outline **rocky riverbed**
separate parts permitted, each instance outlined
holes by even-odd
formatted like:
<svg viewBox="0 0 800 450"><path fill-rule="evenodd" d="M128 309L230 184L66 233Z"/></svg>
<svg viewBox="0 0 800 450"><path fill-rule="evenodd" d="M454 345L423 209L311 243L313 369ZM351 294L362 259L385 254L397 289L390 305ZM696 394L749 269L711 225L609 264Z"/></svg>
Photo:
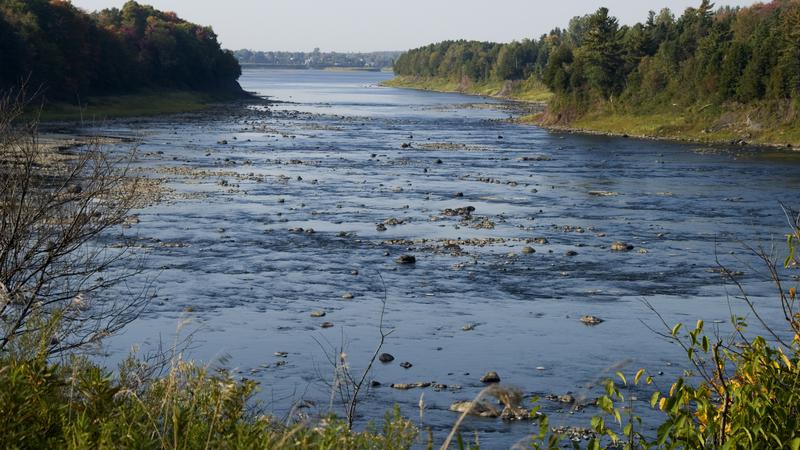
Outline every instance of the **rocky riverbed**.
<svg viewBox="0 0 800 450"><path fill-rule="evenodd" d="M785 223L778 202L794 203L800 188L800 166L713 148L630 139L555 133L506 121L514 108L489 99L476 106L476 98L378 87L385 74L251 70L243 75L243 87L281 101L157 119L113 122L70 132L119 138L105 143L112 152L124 152L135 142L139 151L133 170L160 186L160 201L138 210L119 234L107 238L109 247L128 247L145 262L152 276L124 287L135 290L151 283L158 293L147 313L108 344L109 362L119 359L132 344L173 343L176 329L196 331L187 354L212 364L223 364L263 385L258 398L277 414L314 415L341 409L330 389L335 370L330 361L342 357L356 374L367 366L379 341L381 311L385 300L384 328L391 331L368 378L358 423L379 417L394 404L442 437L462 412L475 413L464 423L465 432L478 431L486 448L509 447L536 430L519 412L534 395L542 398L543 411L557 414L554 423L582 439L604 377L646 366L660 387L683 369L681 353L647 328L660 324L642 300L649 302L670 322L704 319L725 333L733 287L727 281L732 273L752 292L768 317L776 317L778 307L739 241L754 243L781 239ZM474 397L488 385L514 387L520 395L513 406ZM721 270L714 255L732 268ZM648 400L647 388L633 395ZM636 406L649 415L645 400Z"/></svg>

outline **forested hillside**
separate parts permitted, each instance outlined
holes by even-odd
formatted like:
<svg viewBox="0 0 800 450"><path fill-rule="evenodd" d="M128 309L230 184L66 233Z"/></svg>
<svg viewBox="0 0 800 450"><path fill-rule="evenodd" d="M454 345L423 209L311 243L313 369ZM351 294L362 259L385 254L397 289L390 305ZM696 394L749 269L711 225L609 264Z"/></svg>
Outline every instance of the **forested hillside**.
<svg viewBox="0 0 800 450"><path fill-rule="evenodd" d="M113 8L89 14L62 0L0 0L0 91L26 82L28 90L39 91L48 98L73 101L88 95L129 93L144 88L183 89L201 91L239 91L237 80L241 72L239 65L231 53L222 49L212 29L182 20L174 13L160 11L130 0L121 9Z"/></svg>
<svg viewBox="0 0 800 450"><path fill-rule="evenodd" d="M592 14L573 18L566 29L557 28L535 40L499 44L463 41L439 43L407 52L395 63L395 73L408 78L443 78L464 84L498 80L534 79L543 82L554 93L546 120L552 123L569 123L598 111L627 115L677 113L682 121L700 114L706 127L698 132L715 132L726 129L730 135L760 131L765 126L787 128L781 132L796 133L800 106L800 0L778 0L742 8L716 8L707 0L698 7L688 9L678 17L668 9L650 13L644 22L623 26L602 7Z"/></svg>

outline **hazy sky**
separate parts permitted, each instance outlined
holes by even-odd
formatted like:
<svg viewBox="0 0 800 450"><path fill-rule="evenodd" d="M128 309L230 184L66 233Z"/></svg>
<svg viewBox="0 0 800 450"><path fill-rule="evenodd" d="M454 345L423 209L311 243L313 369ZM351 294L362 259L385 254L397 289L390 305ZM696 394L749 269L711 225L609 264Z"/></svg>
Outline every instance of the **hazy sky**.
<svg viewBox="0 0 800 450"><path fill-rule="evenodd" d="M472 39L504 42L527 37L537 37L556 26L565 26L571 17L592 12L601 6L606 6L623 24L645 20L648 10L658 10L667 5L678 14L689 6L698 6L701 0L605 0L601 2L584 0L403 0L397 1L367 0L138 0L164 10L172 10L185 19L214 27L224 47L232 49L248 48L258 50L312 50L315 46L324 51L352 51L403 50L447 39ZM73 0L74 5L89 10L122 5L126 0ZM715 5L747 5L753 1L719 1Z"/></svg>

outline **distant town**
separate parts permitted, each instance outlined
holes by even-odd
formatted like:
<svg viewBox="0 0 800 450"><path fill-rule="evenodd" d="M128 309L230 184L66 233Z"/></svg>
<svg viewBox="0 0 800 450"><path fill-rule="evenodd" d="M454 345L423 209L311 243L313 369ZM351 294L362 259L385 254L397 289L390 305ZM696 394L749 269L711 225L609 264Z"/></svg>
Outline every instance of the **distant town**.
<svg viewBox="0 0 800 450"><path fill-rule="evenodd" d="M235 51L234 55L242 65L255 65L282 68L329 68L333 67L350 68L359 68L375 70L379 70L392 67L394 62L402 52L398 51L383 51L364 53L321 52L319 47L310 52L256 51L246 49Z"/></svg>

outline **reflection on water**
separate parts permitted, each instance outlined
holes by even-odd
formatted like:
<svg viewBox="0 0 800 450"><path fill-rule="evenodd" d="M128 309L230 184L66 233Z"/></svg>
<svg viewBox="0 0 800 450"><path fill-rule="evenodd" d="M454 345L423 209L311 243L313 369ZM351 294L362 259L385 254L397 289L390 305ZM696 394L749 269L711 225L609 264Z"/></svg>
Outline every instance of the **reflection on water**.
<svg viewBox="0 0 800 450"><path fill-rule="evenodd" d="M180 318L189 315L198 331L190 355L209 362L226 355L242 375L262 382L261 398L282 415L300 398L314 402L311 414L328 409L333 371L322 347L345 344L351 366L362 369L375 348L381 299L387 295L387 325L395 329L384 349L397 359L375 368L373 376L383 386L369 390L360 413L374 418L397 402L408 417L418 417L417 405L422 392L427 409L423 425L442 435L455 418L447 409L453 401L472 398L482 387L479 378L490 369L529 395L573 393L578 398L594 398L598 379L611 372L648 367L662 385L680 370L681 354L646 328L657 323L641 300L649 300L670 321L726 321L730 314L727 295L736 293L715 270L714 253L744 272L741 279L762 303L766 317L779 314L737 240L780 240L785 223L778 202L796 202L800 186L800 164L759 159L743 161L734 153L668 143L563 134L503 122L510 110L498 102L471 97L377 87L389 74L250 70L241 78L244 88L286 103L219 115L110 124L93 132L140 137L141 169L167 180L171 200L138 212L141 223L131 230L149 266L161 272L155 282L159 295L149 312L109 345L115 356L134 343L169 341ZM528 424L474 418L463 429L481 431L481 442L488 448L507 447L535 430ZM462 389L398 391L388 384L433 381ZM588 422L592 407L556 419L569 423ZM598 326L586 327L578 318L589 313L606 320ZM544 401L545 411L569 413L570 406ZM415 255L417 264L401 265L394 261L402 254ZM631 251L611 251L615 240L633 246ZM310 317L315 310L325 310L325 318Z"/></svg>

